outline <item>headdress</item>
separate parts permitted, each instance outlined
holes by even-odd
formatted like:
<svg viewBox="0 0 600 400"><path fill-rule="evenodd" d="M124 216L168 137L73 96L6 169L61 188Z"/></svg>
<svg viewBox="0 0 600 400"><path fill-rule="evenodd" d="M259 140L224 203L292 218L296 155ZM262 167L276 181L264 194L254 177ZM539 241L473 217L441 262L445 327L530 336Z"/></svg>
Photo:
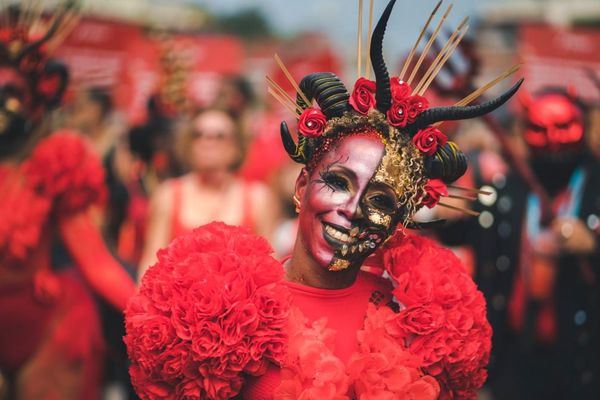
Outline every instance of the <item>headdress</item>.
<svg viewBox="0 0 600 400"><path fill-rule="evenodd" d="M386 28L395 0L389 2L372 33L369 52L375 80L368 80L369 64L366 69L366 77L361 77L361 28L362 0L359 1L358 67L359 77L350 93L335 74L328 72L314 73L304 77L298 86L277 55L276 60L297 91L295 102L274 82L269 78L269 92L298 117L298 141L294 141L285 122L281 123L281 135L284 147L293 160L310 166L313 161L329 148L327 143L333 137L340 137L370 127L378 131L386 145L386 152L400 153L404 147L415 147L419 150L422 167L421 172L407 178L421 180L419 184L411 186L413 199L419 199L413 208L424 205L431 207L439 202L440 196L448 196L446 185L450 184L462 176L467 168L466 158L455 143L449 140L437 127L444 121L475 118L495 110L513 96L521 84L521 79L510 89L498 97L478 105L468 105L483 92L517 70L512 68L452 106L446 107L430 107L427 98L423 96L468 29L466 17L452 34L445 45L430 64L418 83L413 85L413 80L453 5L448 7L423 50L412 70L408 71L417 48L433 17L441 5L441 0L431 14L403 67L399 77L390 77L383 55L383 41Z"/></svg>
<svg viewBox="0 0 600 400"><path fill-rule="evenodd" d="M25 123L38 122L45 110L58 106L66 88L69 76L67 67L62 63L50 57L53 52L78 22L78 13L75 1L66 1L51 16L44 13L42 1L24 1L17 5L11 5L0 11L0 68L7 68L13 70L24 80L26 93L22 93L23 88L17 88L10 82L3 82L0 88L0 131L5 138L29 131ZM15 120L20 123L22 129L15 129Z"/></svg>

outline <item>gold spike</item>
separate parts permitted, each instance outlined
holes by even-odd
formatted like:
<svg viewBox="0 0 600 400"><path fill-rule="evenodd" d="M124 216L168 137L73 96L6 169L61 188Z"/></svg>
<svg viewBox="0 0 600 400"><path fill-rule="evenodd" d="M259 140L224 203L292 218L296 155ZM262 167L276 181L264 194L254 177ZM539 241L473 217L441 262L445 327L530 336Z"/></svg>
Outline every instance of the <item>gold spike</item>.
<svg viewBox="0 0 600 400"><path fill-rule="evenodd" d="M468 30L469 26L467 25L454 42L448 49L442 59L431 74L421 89L420 94L424 93L428 88L435 78L441 69L452 54Z"/></svg>
<svg viewBox="0 0 600 400"><path fill-rule="evenodd" d="M357 79L361 77L362 71L362 20L363 0L358 0L358 6L357 39Z"/></svg>
<svg viewBox="0 0 600 400"><path fill-rule="evenodd" d="M430 75L435 69L440 61L453 43L456 37L460 32L463 27L468 21L470 17L465 17L462 21L457 28L448 39L444 46L440 51L418 84L413 91L413 95L416 93L420 95L425 91L421 90L426 82Z"/></svg>
<svg viewBox="0 0 600 400"><path fill-rule="evenodd" d="M415 52L430 23L434 16L437 12L443 1L444 0L439 0L437 4L431 13L420 33L407 58L399 75L400 79L403 80L406 72L411 62Z"/></svg>
<svg viewBox="0 0 600 400"><path fill-rule="evenodd" d="M453 8L453 4L450 4L441 18L433 33L431 37L427 43L423 51L411 73L407 82L410 85L414 77L427 54L433 42L436 38L448 15Z"/></svg>
<svg viewBox="0 0 600 400"><path fill-rule="evenodd" d="M63 43L66 38L75 28L79 24L80 20L80 15L76 12L70 12L65 14L57 31L53 37L49 41L47 45L47 50L49 54L53 52L59 45Z"/></svg>
<svg viewBox="0 0 600 400"><path fill-rule="evenodd" d="M270 88L268 88L268 93L270 94L277 100L293 114L298 118L299 116L298 114L293 107L273 90Z"/></svg>
<svg viewBox="0 0 600 400"><path fill-rule="evenodd" d="M477 199L476 197L468 196L464 196L453 194L449 194L447 195L443 195L443 197L451 198L456 199L472 201Z"/></svg>
<svg viewBox="0 0 600 400"><path fill-rule="evenodd" d="M491 192L482 190L474 188L471 188L454 185L448 185L448 188L469 192L479 194L490 195L493 193Z"/></svg>
<svg viewBox="0 0 600 400"><path fill-rule="evenodd" d="M492 80L479 88L455 104L455 105L459 106L463 106L467 105L473 101L482 94L506 78L514 73L519 70L520 66L521 65L517 64L506 70L497 77Z"/></svg>
<svg viewBox="0 0 600 400"><path fill-rule="evenodd" d="M282 99L287 101L289 105L296 109L296 112L301 114L304 110L291 98L289 94L269 77L267 75L267 80L268 84L270 84L282 98Z"/></svg>
<svg viewBox="0 0 600 400"><path fill-rule="evenodd" d="M370 77L370 69L371 65L370 60L370 49L372 37L373 14L374 0L370 0L369 9L369 15L368 36L367 49L366 53L365 62L365 67L366 69L365 76L368 80Z"/></svg>
<svg viewBox="0 0 600 400"><path fill-rule="evenodd" d="M274 57L277 63L289 81L297 92L301 97L306 104L310 107L311 103L305 95L301 90L289 71L284 64L278 54L275 54Z"/></svg>
<svg viewBox="0 0 600 400"><path fill-rule="evenodd" d="M451 209L458 211L471 216L475 216L476 217L480 215L480 213L472 210L460 207L447 204L446 203L438 202L437 205Z"/></svg>

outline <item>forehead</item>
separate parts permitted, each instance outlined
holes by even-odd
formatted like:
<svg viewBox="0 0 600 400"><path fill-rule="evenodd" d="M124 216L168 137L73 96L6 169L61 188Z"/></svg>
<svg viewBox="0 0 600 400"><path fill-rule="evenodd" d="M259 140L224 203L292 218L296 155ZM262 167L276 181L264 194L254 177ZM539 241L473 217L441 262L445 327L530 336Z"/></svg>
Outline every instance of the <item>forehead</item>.
<svg viewBox="0 0 600 400"><path fill-rule="evenodd" d="M235 127L233 122L229 116L225 113L217 110L211 110L202 113L196 116L193 121L193 125L196 129L209 130L233 131Z"/></svg>
<svg viewBox="0 0 600 400"><path fill-rule="evenodd" d="M367 177L369 180L374 174L379 165L384 153L384 146L380 139L373 135L355 134L340 139L329 152L326 153L319 164L319 169L335 165L341 165L351 170L358 176Z"/></svg>
<svg viewBox="0 0 600 400"><path fill-rule="evenodd" d="M546 123L554 121L569 121L577 117L581 117L581 112L574 104L563 96L559 95L548 95L542 97L533 103L529 110L529 117L533 122Z"/></svg>

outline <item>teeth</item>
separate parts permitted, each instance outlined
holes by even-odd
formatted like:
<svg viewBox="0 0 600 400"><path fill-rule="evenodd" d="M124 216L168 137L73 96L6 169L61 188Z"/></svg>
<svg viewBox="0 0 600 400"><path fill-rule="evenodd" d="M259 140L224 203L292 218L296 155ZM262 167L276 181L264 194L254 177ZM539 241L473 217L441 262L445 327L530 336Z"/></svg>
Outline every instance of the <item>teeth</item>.
<svg viewBox="0 0 600 400"><path fill-rule="evenodd" d="M363 243L360 243L358 247L359 252L363 252L364 246L363 248Z"/></svg>
<svg viewBox="0 0 600 400"><path fill-rule="evenodd" d="M342 248L341 252L343 256L346 256L348 252L348 245L344 244L342 247Z"/></svg>
<svg viewBox="0 0 600 400"><path fill-rule="evenodd" d="M356 237L359 231L359 228L357 227L353 227L355 228L352 228L350 232L350 236L354 238L355 237Z"/></svg>
<svg viewBox="0 0 600 400"><path fill-rule="evenodd" d="M328 225L325 225L325 230L329 235L342 242L350 243L354 241L345 233L342 232Z"/></svg>
<svg viewBox="0 0 600 400"><path fill-rule="evenodd" d="M354 244L351 248L351 253L355 253L358 247L355 245Z"/></svg>

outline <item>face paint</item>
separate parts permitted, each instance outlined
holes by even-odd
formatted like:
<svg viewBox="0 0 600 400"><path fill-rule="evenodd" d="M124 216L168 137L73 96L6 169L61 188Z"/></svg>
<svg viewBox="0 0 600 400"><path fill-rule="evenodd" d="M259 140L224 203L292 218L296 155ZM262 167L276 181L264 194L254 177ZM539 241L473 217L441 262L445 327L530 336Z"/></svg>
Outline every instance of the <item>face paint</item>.
<svg viewBox="0 0 600 400"><path fill-rule="evenodd" d="M574 103L563 95L559 94L544 95L532 102L529 106L527 112L527 124L524 137L531 150L534 157L539 154L549 153L559 153L563 151L569 151L581 147L584 128L582 112Z"/></svg>
<svg viewBox="0 0 600 400"><path fill-rule="evenodd" d="M9 134L13 136L24 133L22 132L15 132L15 130L24 129L24 121L28 118L30 102L29 91L25 79L14 69L7 67L2 67L0 70L0 136L5 136Z"/></svg>
<svg viewBox="0 0 600 400"><path fill-rule="evenodd" d="M303 198L302 209L299 217L300 233L306 249L320 265L332 271L340 270L359 265L382 244L393 231L400 218L397 189L389 184L398 180L392 172L398 161L395 157L387 155L386 148L377 134L356 134L340 139L315 167L310 175Z"/></svg>

